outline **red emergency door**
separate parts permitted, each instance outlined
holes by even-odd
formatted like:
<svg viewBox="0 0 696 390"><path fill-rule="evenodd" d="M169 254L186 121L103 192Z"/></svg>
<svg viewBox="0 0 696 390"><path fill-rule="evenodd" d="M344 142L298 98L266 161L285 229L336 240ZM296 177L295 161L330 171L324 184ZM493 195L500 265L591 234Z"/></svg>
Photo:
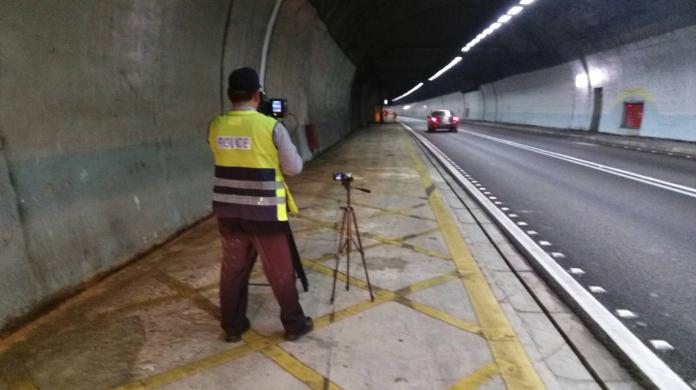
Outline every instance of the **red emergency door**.
<svg viewBox="0 0 696 390"><path fill-rule="evenodd" d="M624 103L624 120L623 127L631 129L640 129L642 122L644 110L644 103Z"/></svg>

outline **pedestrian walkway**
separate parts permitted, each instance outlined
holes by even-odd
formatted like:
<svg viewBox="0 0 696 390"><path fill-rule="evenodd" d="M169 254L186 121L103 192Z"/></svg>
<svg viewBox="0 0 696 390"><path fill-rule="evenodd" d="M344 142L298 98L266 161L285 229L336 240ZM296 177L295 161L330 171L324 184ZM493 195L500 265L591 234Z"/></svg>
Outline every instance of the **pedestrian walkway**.
<svg viewBox="0 0 696 390"><path fill-rule="evenodd" d="M278 307L268 286L250 286L249 313L253 328L236 344L225 343L218 322L218 282L221 251L215 219L206 219L179 237L94 286L41 319L0 342L0 389L387 389L593 389L599 386L483 235L465 214L471 211L452 204L454 195L408 134L397 124L386 124L359 131L306 166L305 173L289 181L301 213L291 221L309 279L310 291L299 295L306 313L315 319L315 330L296 342L283 341ZM329 303L341 205L345 202L345 188L332 180L333 172L353 172L356 186L371 188L372 194L354 192L353 198L375 296L371 302L359 257L353 256L349 277L342 259L335 305ZM618 388L637 388L611 357L597 348L607 362L602 369ZM550 294L543 298L565 316L567 309ZM256 284L265 282L260 268L251 276ZM580 323L574 324L578 331L588 333Z"/></svg>

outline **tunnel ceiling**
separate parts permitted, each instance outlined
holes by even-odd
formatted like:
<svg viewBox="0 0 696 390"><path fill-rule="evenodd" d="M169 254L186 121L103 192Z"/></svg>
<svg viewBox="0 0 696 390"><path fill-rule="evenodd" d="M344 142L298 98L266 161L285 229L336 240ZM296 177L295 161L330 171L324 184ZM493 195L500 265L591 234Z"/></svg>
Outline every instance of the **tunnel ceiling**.
<svg viewBox="0 0 696 390"><path fill-rule="evenodd" d="M461 64L401 102L413 101L459 90L471 90L481 83L495 80L511 75L559 64L582 56L696 23L696 0L537 0L507 25L497 31L465 55ZM356 84L380 88L388 99L396 97L419 82L424 81L454 58L462 47L519 1L501 0L349 0L310 0L327 26L330 33L357 67Z"/></svg>

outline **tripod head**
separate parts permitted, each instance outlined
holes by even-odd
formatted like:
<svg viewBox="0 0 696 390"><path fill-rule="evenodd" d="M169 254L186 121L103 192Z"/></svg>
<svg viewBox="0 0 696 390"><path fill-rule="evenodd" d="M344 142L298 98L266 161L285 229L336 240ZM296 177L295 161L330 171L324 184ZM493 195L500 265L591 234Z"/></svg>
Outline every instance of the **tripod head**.
<svg viewBox="0 0 696 390"><path fill-rule="evenodd" d="M355 189L365 193L371 193L371 190L366 188L352 186L353 179L352 173L338 172L333 175L334 181L339 181L343 185L347 192L347 203L349 208L351 205L350 190Z"/></svg>

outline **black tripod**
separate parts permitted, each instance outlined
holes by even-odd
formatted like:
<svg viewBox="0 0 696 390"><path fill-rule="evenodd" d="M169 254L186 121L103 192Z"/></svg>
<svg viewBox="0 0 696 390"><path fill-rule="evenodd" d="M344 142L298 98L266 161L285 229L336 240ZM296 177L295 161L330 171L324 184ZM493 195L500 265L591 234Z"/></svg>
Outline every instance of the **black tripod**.
<svg viewBox="0 0 696 390"><path fill-rule="evenodd" d="M335 259L335 266L333 272L333 282L332 293L330 303L334 302L339 261L342 254L346 253L346 276L347 276L345 289L349 291L350 281L350 255L354 244L360 254L365 272L366 280L371 300L374 301L374 298L370 281L357 221L354 210L351 204L351 189L355 188L360 191L367 193L372 192L368 189L351 186L352 177L348 174L343 176L334 176L340 179L347 193L347 205L340 207L343 213L339 237L338 248ZM353 227L355 230L355 236L357 240L353 237Z"/></svg>

